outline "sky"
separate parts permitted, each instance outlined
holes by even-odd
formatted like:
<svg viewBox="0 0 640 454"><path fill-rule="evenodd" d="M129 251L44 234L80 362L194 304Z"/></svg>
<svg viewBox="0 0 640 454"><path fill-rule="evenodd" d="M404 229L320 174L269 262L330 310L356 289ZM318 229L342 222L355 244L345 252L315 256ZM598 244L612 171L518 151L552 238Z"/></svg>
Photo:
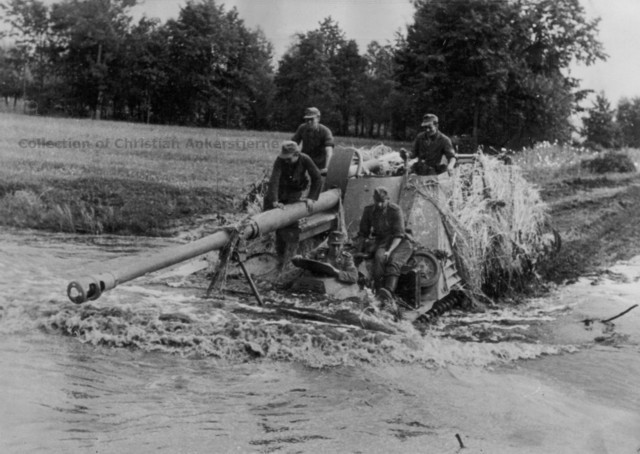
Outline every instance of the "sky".
<svg viewBox="0 0 640 454"><path fill-rule="evenodd" d="M274 52L277 60L281 57L290 45L295 33L304 33L318 27L318 23L328 16L336 20L345 32L347 39L355 39L363 53L368 43L374 40L384 44L387 40L392 42L396 31L405 29L407 23L412 22L413 8L409 0L222 0L215 0L228 8L237 7L240 16L250 28L260 27L274 46ZM142 12L148 16L161 18L176 17L185 1L165 0L141 0L145 2L136 8L136 13Z"/></svg>
<svg viewBox="0 0 640 454"><path fill-rule="evenodd" d="M583 88L589 88L599 91L604 91L608 99L615 105L621 97L631 98L640 96L640 51L634 50L640 41L640 0L581 0L589 18L600 17L601 21L599 25L599 39L603 43L605 52L609 55L607 60L588 67L578 67L573 69L572 75L581 79Z"/></svg>
<svg viewBox="0 0 640 454"><path fill-rule="evenodd" d="M393 42L396 31L405 31L407 24L412 22L413 9L410 0L216 0L225 4L227 8L236 7L247 25L251 28L260 27L274 46L276 63L290 45L295 34L317 28L320 21L330 15L346 33L346 38L356 40L362 54L370 41L376 40L381 43ZM571 67L571 75L582 80L582 87L604 92L614 107L621 97L640 97L640 52L634 51L635 43L640 43L640 0L580 0L588 18L600 17L599 38L610 58L589 67ZM157 17L164 21L178 16L180 8L187 0L141 0L132 13L137 16ZM57 0L43 0L50 5Z"/></svg>

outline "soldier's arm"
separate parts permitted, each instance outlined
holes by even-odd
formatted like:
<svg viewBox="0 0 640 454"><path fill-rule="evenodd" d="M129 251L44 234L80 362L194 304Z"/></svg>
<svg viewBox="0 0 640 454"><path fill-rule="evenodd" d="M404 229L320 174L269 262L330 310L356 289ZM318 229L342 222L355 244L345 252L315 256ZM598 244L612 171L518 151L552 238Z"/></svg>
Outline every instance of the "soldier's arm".
<svg viewBox="0 0 640 454"><path fill-rule="evenodd" d="M449 173L452 172L455 167L457 161L456 157L454 157L450 159L447 166L447 170Z"/></svg>
<svg viewBox="0 0 640 454"><path fill-rule="evenodd" d="M455 149L452 143L450 138L445 136L444 138L443 151L444 154L447 158L448 163L447 164L447 170L450 174L452 172L455 166L456 162L456 158Z"/></svg>
<svg viewBox="0 0 640 454"><path fill-rule="evenodd" d="M357 282L358 276L358 271L355 265L353 258L350 253L343 252L342 255L343 259L343 263L337 277L339 281L352 284Z"/></svg>
<svg viewBox="0 0 640 454"><path fill-rule="evenodd" d="M291 139L291 140L295 142L296 142L299 146L302 141L302 134L303 126L305 125L300 125Z"/></svg>
<svg viewBox="0 0 640 454"><path fill-rule="evenodd" d="M280 159L276 159L274 163L271 175L269 180L267 193L265 195L264 200L264 204L263 209L266 210L273 208L275 203L277 203L279 195L278 193L279 189L279 182L281 174L281 170Z"/></svg>
<svg viewBox="0 0 640 454"><path fill-rule="evenodd" d="M443 140L444 138L442 146L443 148L443 153L447 158L448 160L455 159L455 155L456 155L454 146L450 138L444 135Z"/></svg>
<svg viewBox="0 0 640 454"><path fill-rule="evenodd" d="M400 243L402 239L399 237L394 237L391 244L387 250L385 252L385 256L388 258L398 246Z"/></svg>
<svg viewBox="0 0 640 454"><path fill-rule="evenodd" d="M321 175L319 170L315 164L312 159L305 155L300 155L303 157L304 161L303 165L308 173L311 181L308 198L314 201L318 199L321 190L322 184L322 180Z"/></svg>
<svg viewBox="0 0 640 454"><path fill-rule="evenodd" d="M392 231L393 238L391 244L385 253L387 259L397 247L405 236L404 218L401 209L395 205L390 207L387 211L389 216L388 221L391 227Z"/></svg>
<svg viewBox="0 0 640 454"><path fill-rule="evenodd" d="M323 144L326 155L325 165L325 169L321 169L321 173L323 170L325 174L328 167L333 154L334 143L334 139L332 133L330 129L325 127L323 130L324 131L323 138Z"/></svg>
<svg viewBox="0 0 640 454"><path fill-rule="evenodd" d="M328 145L325 149L326 158L325 162L326 164L324 169L320 169L321 174L326 175L333 153L333 147Z"/></svg>

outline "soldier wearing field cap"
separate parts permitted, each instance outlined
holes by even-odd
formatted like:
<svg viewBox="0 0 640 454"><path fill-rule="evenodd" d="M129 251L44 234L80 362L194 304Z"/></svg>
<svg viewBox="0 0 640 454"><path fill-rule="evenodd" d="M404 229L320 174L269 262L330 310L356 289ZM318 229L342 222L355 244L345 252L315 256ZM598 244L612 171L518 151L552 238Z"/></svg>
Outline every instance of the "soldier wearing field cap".
<svg viewBox="0 0 640 454"><path fill-rule="evenodd" d="M308 259L324 262L335 268L335 272L334 276L338 281L349 284L353 284L357 282L358 276L358 272L354 262L353 256L348 252L343 249L347 239L346 233L337 230L331 232L326 242L322 244L308 255Z"/></svg>
<svg viewBox="0 0 640 454"><path fill-rule="evenodd" d="M358 250L363 253L368 239L373 239L373 245L370 251L373 255L374 260L372 273L374 282L374 287L384 299L393 299L393 295L396 289L402 266L406 264L413 252L413 242L410 236L406 233L403 213L399 206L390 202L387 190L383 186L374 190L373 197L374 203L365 207L360 223L358 235Z"/></svg>
<svg viewBox="0 0 640 454"><path fill-rule="evenodd" d="M318 200L322 183L320 173L310 157L300 151L298 145L292 141L283 141L281 151L274 163L266 195L264 200L265 204L264 209L281 208L288 204L304 200L310 208L312 201Z"/></svg>
<svg viewBox="0 0 640 454"><path fill-rule="evenodd" d="M421 175L437 175L446 172L451 174L455 166L456 161L455 152L451 139L439 131L438 126L438 116L428 113L423 116L421 127L425 130L416 136L411 153L403 149L400 152L402 159L406 160L418 157L418 161L412 166L411 172ZM443 156L448 160L446 165L441 164Z"/></svg>
<svg viewBox="0 0 640 454"><path fill-rule="evenodd" d="M333 153L334 141L331 130L320 122L320 110L314 107L310 107L305 110L304 118L305 123L301 124L292 138L299 146L302 142L302 152L312 158L322 175L326 175L327 169Z"/></svg>
<svg viewBox="0 0 640 454"><path fill-rule="evenodd" d="M283 141L281 151L274 163L267 190L264 200L264 209L283 208L288 204L304 201L309 209L313 206L313 202L317 200L321 190L322 180L319 170L309 156L300 152L298 145L292 141ZM283 266L287 243L276 230L276 251Z"/></svg>

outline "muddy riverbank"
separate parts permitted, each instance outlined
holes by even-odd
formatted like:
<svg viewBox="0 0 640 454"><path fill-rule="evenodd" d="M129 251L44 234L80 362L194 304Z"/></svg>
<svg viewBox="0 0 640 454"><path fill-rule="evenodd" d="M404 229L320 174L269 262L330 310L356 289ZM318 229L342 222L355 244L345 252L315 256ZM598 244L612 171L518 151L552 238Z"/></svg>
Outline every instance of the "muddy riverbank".
<svg viewBox="0 0 640 454"><path fill-rule="evenodd" d="M549 204L552 225L560 233L562 240L562 249L560 253L542 266L541 273L543 280L558 283L575 281L579 276L595 273L620 260L626 260L640 254L640 176L635 173L625 175L615 174L573 178L552 182L541 188L543 199Z"/></svg>

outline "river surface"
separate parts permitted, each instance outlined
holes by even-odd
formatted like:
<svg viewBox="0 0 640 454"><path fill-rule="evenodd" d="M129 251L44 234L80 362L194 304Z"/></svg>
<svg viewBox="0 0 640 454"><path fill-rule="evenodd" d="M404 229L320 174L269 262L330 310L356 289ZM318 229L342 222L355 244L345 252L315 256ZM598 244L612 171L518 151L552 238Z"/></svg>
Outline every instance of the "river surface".
<svg viewBox="0 0 640 454"><path fill-rule="evenodd" d="M206 300L202 286L184 285L185 275L151 275L120 286L95 301L77 307L66 299L66 285L73 276L102 267L108 260L153 251L176 243L169 240L58 235L0 229L0 453L269 453L639 453L640 447L640 307L607 324L601 322L640 301L640 257L618 265L607 272L558 289L546 299L528 301L512 308L473 314L454 313L442 318L424 337L405 326L391 334L319 323L241 316L250 312L251 300L233 296Z"/></svg>

